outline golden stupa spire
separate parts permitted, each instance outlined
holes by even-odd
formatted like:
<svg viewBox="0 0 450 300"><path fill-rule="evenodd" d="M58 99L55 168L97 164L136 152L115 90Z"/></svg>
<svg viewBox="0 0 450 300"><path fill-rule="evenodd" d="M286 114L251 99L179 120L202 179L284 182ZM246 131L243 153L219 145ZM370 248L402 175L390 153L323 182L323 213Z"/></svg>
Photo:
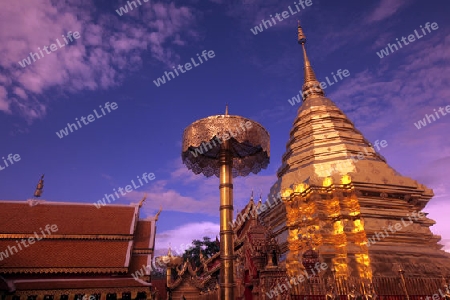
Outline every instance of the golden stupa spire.
<svg viewBox="0 0 450 300"><path fill-rule="evenodd" d="M42 195L43 191L42 191L44 186L44 182L43 177L44 179L44 174L43 174L40 179L37 185L36 189L34 193L34 197L40 197Z"/></svg>
<svg viewBox="0 0 450 300"><path fill-rule="evenodd" d="M324 92L321 87L320 84L316 78L315 74L312 67L307 55L305 45L306 41L306 37L303 32L302 28L300 25L300 21L298 21L298 43L302 45L304 60L304 83L302 89L304 102L308 98L314 95L324 96Z"/></svg>

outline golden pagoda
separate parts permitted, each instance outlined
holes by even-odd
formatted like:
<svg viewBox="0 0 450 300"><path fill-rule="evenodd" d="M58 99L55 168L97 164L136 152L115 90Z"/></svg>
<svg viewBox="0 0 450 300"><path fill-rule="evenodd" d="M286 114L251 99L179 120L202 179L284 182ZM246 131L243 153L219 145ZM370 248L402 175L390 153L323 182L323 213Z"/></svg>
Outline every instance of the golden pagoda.
<svg viewBox="0 0 450 300"><path fill-rule="evenodd" d="M373 286L377 295L404 295L409 299L409 295L434 295L450 280L450 255L442 250L439 236L433 234L429 228L436 223L421 212L433 196L432 190L412 179L401 175L388 165L386 161L374 148L341 110L326 96L313 70L305 49L306 38L299 23L298 28L298 42L303 49L304 67L303 102L297 113L282 160L282 164L277 173L278 180L271 189L271 197L280 197L284 201L261 215L264 222L270 224L280 243L281 251L285 257L287 275L291 277L309 272L311 264L318 262L327 264L327 270L293 287L291 295L324 294L324 289L331 287L341 295L370 294Z"/></svg>

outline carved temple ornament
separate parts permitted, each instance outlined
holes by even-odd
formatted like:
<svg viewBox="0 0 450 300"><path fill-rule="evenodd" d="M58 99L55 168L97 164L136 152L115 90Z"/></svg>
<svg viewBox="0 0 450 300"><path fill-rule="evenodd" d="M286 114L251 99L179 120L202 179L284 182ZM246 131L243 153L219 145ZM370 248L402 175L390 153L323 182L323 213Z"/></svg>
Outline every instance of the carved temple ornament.
<svg viewBox="0 0 450 300"><path fill-rule="evenodd" d="M333 178L329 176L327 177L323 180L323 186L326 187L331 187L333 184Z"/></svg>
<svg viewBox="0 0 450 300"><path fill-rule="evenodd" d="M374 287L372 283L369 283L367 286L367 291L365 295L366 300L377 300L378 296L375 291Z"/></svg>
<svg viewBox="0 0 450 300"><path fill-rule="evenodd" d="M281 191L281 197L283 201L290 201L292 196L300 195L305 196L311 190L311 186L307 183L303 182L292 186L292 188L287 188ZM352 178L349 174L345 174L340 177L340 183L334 181L336 180L329 176L324 178L322 184L322 188L330 189L336 186L348 189L352 182Z"/></svg>

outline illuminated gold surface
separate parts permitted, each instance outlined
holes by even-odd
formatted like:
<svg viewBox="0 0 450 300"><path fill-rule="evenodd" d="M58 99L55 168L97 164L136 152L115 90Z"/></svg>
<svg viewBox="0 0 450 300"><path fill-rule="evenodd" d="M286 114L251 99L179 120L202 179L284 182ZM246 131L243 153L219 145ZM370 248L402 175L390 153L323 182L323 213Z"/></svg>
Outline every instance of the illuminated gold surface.
<svg viewBox="0 0 450 300"><path fill-rule="evenodd" d="M300 261L303 254L310 246L313 250L317 250L325 257L325 261L336 271L335 276L344 282L339 284L337 289L339 293L349 292L345 283L350 276L362 282L369 281L373 278L367 247L364 246L366 239L364 228L364 224L359 217L360 213L359 206L349 176L344 176L335 182L343 182L347 184L334 184L330 177L325 178L321 186L294 185L296 189L285 189L282 193L286 209L286 225L289 229L288 243L289 247L289 253L287 257L286 266L289 276L296 276L305 271ZM299 233L304 239L298 238Z"/></svg>
<svg viewBox="0 0 450 300"><path fill-rule="evenodd" d="M323 96L324 92L321 87L320 84L316 78L315 74L308 58L306 51L305 45L306 41L306 37L299 23L298 28L298 43L302 45L304 61L305 62L304 73L304 84L302 88L302 94L304 99L306 99L317 96Z"/></svg>
<svg viewBox="0 0 450 300"><path fill-rule="evenodd" d="M362 292L372 280L377 294L400 295L406 293L399 287L400 275L391 268L394 263L401 262L404 269L404 281L410 294L421 295L434 293L439 289L440 277L450 277L450 255L441 250L443 246L438 244L440 237L432 234L430 228L435 222L427 217L419 219L384 238L377 239L375 244L368 246L368 239L405 219L413 212L421 212L433 195L433 191L413 179L401 175L388 165L385 160L369 142L339 108L319 91L306 96L292 127L281 166L277 171L278 181L272 186L270 197L282 193L284 206L262 214L263 220L275 227L286 258L286 263L289 274L295 274L303 270L299 260L305 245L296 236L308 227L316 229L311 238L319 242L317 246L321 259L336 270L336 286L341 293L348 293L350 284L356 284ZM300 27L299 32L299 42L302 46L305 63L305 80L302 91L315 91L316 79L304 48L305 37ZM309 223L304 227L300 221L306 214ZM307 183L308 188L298 186ZM310 219L311 213L317 216Z"/></svg>
<svg viewBox="0 0 450 300"><path fill-rule="evenodd" d="M203 174L208 177L214 175L220 177L220 257L221 261L220 276L220 300L234 300L234 290L236 286L234 279L234 256L233 231L231 224L233 217L233 177L247 175L251 172L257 173L268 165L270 156L270 137L266 130L258 123L238 116L231 116L227 114L205 118L195 122L185 129L183 136L182 157L183 163L196 174ZM213 143L218 145L211 147L203 153L195 152L195 148L199 147L206 143ZM220 143L218 138L230 130L236 135L229 139L223 139ZM238 131L237 129L250 121L251 126L245 126L245 130Z"/></svg>
<svg viewBox="0 0 450 300"><path fill-rule="evenodd" d="M231 131L236 135L229 139L230 147L232 154L232 173L233 177L240 176L246 176L252 173L256 174L267 167L269 163L270 151L270 137L267 131L257 122L239 116L231 115L217 115L201 119L193 123L185 129L183 134L182 155L183 163L196 174L203 174L208 177L214 175L219 177L219 159L220 145L216 137L223 137ZM201 147L205 143L211 143L211 147L207 146L208 151L195 155L195 149ZM243 130L241 125L251 122L251 127ZM224 137L221 141L225 141Z"/></svg>
<svg viewBox="0 0 450 300"><path fill-rule="evenodd" d="M225 141L222 145L220 153L220 222L220 255L221 259L220 282L220 299L234 299L234 289L235 287L233 262L234 260L233 230L230 223L233 218L233 189L232 185L233 181L231 169L232 167L232 155L230 151L230 146L229 141Z"/></svg>

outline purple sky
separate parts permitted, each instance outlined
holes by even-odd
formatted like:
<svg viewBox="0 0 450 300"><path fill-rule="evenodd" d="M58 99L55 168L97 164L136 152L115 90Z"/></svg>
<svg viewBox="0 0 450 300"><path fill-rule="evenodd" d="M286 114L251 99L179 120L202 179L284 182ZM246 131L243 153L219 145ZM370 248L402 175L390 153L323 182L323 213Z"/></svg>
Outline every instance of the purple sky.
<svg viewBox="0 0 450 300"><path fill-rule="evenodd" d="M348 69L350 76L326 88L325 92L348 116L369 141L386 140L389 145L379 151L394 169L434 189L435 196L425 210L438 223L431 229L442 236L443 242L450 251L449 193L450 145L450 116L443 116L418 130L414 124L441 107L450 105L450 54L449 1L437 0L431 4L424 1L388 0L365 2L350 0L344 3L328 0L312 0L312 4L256 35L250 30L277 13L296 9L292 1L209 1L145 2L121 16L116 12L127 1L59 0L23 0L3 2L0 12L0 157L19 153L20 160L0 171L0 198L6 200L25 200L31 198L40 175L45 172L45 187L42 199L52 201L95 202L146 173L154 173L156 178L115 201L118 205L136 202L147 192L149 196L142 210L142 216L154 215L162 204L163 211L158 222L157 247L164 250L170 244L178 250L195 238L218 236L218 179L194 175L181 164L181 139L184 128L199 118L223 113L227 102L231 113L246 117L261 123L271 134L271 165L260 174L235 179L235 207L240 210L247 202L252 189L265 198L274 181L299 104L293 106L287 101L298 94L303 80L301 49L296 42L297 18L301 20L307 39L308 54L319 80L324 81L339 69ZM203 50L214 50L215 56L157 87L153 82L175 66L197 60ZM376 53L404 37L416 33L423 36L382 58ZM58 42L63 44L24 68L18 64L32 52ZM101 115L61 139L55 134L77 120L95 113ZM117 102L117 109L102 114L99 106L105 107L106 102ZM420 29L428 22L438 24L438 28L424 35ZM69 32L79 32L79 38L64 44L63 37ZM2 158L0 167L6 167Z"/></svg>

